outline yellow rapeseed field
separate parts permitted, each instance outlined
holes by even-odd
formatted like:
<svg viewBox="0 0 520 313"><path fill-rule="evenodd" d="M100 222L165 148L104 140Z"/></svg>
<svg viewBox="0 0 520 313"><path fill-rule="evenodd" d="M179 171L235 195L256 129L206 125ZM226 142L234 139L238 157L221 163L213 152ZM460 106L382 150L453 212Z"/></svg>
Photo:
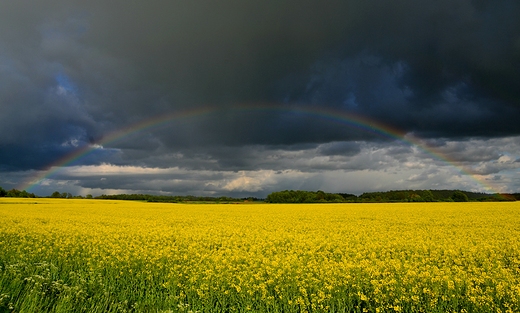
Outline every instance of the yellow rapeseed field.
<svg viewBox="0 0 520 313"><path fill-rule="evenodd" d="M0 199L0 312L334 312L520 312L520 203L404 203L382 204L307 204L303 205L261 204L176 204L99 200L35 199Z"/></svg>

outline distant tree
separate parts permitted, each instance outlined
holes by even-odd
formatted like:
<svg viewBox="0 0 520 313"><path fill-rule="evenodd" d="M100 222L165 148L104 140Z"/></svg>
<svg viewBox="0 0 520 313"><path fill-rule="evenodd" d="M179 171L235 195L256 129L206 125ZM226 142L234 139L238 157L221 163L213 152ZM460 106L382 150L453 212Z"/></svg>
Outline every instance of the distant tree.
<svg viewBox="0 0 520 313"><path fill-rule="evenodd" d="M415 193L411 193L409 196L409 201L412 202L422 202L424 201L422 197L419 194Z"/></svg>
<svg viewBox="0 0 520 313"><path fill-rule="evenodd" d="M2 188L1 186L0 189L0 197L5 197L7 195L7 191Z"/></svg>
<svg viewBox="0 0 520 313"><path fill-rule="evenodd" d="M22 193L18 190L16 189L12 189L7 192L6 197L20 197L20 193Z"/></svg>
<svg viewBox="0 0 520 313"><path fill-rule="evenodd" d="M469 201L468 197L464 192L456 190L453 194L452 193L451 199L456 202L467 202Z"/></svg>
<svg viewBox="0 0 520 313"><path fill-rule="evenodd" d="M29 193L25 190L23 190L19 193L19 197L28 198L33 198L34 196L34 194Z"/></svg>
<svg viewBox="0 0 520 313"><path fill-rule="evenodd" d="M315 194L315 199L318 201L324 201L325 199L325 192L324 192L320 190L318 190Z"/></svg>
<svg viewBox="0 0 520 313"><path fill-rule="evenodd" d="M56 191L52 193L50 197L53 198L61 198L61 193L57 191Z"/></svg>
<svg viewBox="0 0 520 313"><path fill-rule="evenodd" d="M86 199L91 199L94 197L90 194L87 194L86 197Z"/></svg>
<svg viewBox="0 0 520 313"><path fill-rule="evenodd" d="M29 193L25 190L19 191L21 190L14 189L10 189L12 190L7 191L5 195L7 197L27 198L34 198L37 196L33 193Z"/></svg>
<svg viewBox="0 0 520 313"><path fill-rule="evenodd" d="M345 198L338 194L327 193L320 190L316 192L311 191L291 190L287 190L281 191L270 193L265 200L265 202L270 203L302 203L341 202L345 202Z"/></svg>
<svg viewBox="0 0 520 313"><path fill-rule="evenodd" d="M435 201L435 200L434 196L431 190L423 190L421 196L422 200L426 202L430 202Z"/></svg>
<svg viewBox="0 0 520 313"><path fill-rule="evenodd" d="M337 195L341 196L344 200L350 200L350 201L358 199L357 198L357 196L353 194L343 193L338 193Z"/></svg>

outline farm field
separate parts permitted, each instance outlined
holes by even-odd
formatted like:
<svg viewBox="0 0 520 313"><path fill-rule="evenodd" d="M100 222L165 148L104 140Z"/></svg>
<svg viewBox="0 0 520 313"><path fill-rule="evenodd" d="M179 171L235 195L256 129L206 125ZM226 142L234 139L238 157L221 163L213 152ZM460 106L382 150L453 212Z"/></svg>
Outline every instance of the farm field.
<svg viewBox="0 0 520 313"><path fill-rule="evenodd" d="M520 202L471 203L314 204L175 204L101 200L33 199L0 198L0 312L336 312L520 312Z"/></svg>

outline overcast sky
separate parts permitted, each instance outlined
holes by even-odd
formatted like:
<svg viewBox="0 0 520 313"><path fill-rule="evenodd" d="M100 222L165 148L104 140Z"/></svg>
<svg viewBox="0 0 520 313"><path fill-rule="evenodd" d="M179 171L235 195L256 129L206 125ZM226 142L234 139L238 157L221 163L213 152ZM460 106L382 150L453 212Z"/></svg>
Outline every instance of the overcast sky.
<svg viewBox="0 0 520 313"><path fill-rule="evenodd" d="M508 0L287 1L183 1L161 0L140 1L2 0L0 8L0 187L26 189L39 195L50 195L54 190L76 194L148 193L153 194L264 197L272 191L292 189L353 193L403 189L459 189L475 191L520 192L520 1Z"/></svg>

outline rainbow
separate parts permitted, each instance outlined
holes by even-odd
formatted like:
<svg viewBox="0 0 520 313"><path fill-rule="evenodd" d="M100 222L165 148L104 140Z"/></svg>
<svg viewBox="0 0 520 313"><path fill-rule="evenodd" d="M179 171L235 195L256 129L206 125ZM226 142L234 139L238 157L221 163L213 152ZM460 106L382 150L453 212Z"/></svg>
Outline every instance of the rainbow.
<svg viewBox="0 0 520 313"><path fill-rule="evenodd" d="M421 140L398 129L374 120L348 112L323 108L299 106L286 106L270 104L249 104L234 107L218 108L209 106L172 112L143 120L112 132L93 143L79 148L49 165L44 170L38 171L37 175L21 185L18 189L30 191L63 168L68 166L103 146L110 144L128 136L146 130L160 127L179 120L210 115L221 112L252 112L257 111L291 113L296 113L307 116L329 120L382 137L386 137L419 149L433 158L451 166L462 174L470 177L488 193L499 193L490 185L481 179L469 169L458 164L433 148L426 145Z"/></svg>

